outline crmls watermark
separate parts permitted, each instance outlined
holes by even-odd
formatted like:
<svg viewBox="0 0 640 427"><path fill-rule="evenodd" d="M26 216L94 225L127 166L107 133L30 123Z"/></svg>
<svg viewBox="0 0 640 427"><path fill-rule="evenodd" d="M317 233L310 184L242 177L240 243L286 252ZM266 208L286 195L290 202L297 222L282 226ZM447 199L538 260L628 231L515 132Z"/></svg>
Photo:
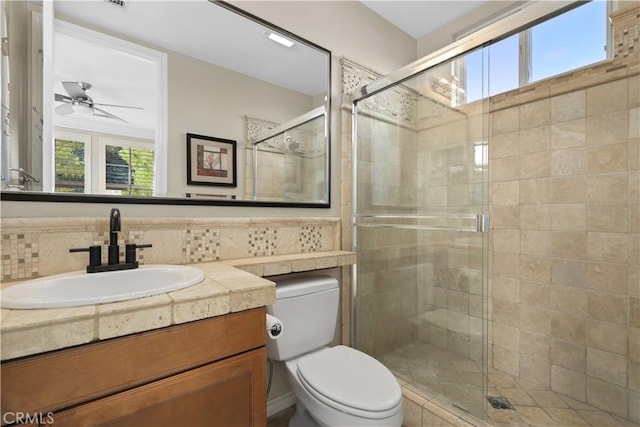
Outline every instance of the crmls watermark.
<svg viewBox="0 0 640 427"><path fill-rule="evenodd" d="M31 413L25 412L5 412L2 416L2 424L29 424L33 423L40 424L54 424L54 416L53 412L42 413L42 412Z"/></svg>

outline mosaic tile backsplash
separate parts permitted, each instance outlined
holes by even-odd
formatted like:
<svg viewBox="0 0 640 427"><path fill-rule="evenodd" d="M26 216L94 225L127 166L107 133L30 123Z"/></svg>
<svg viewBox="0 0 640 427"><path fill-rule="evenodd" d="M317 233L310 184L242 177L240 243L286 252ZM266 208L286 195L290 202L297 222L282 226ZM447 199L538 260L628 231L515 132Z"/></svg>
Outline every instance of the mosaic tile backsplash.
<svg viewBox="0 0 640 427"><path fill-rule="evenodd" d="M128 243L153 244L152 248L138 250L138 259L140 263L186 264L243 258L337 250L339 220L334 218L217 218L209 220L195 219L128 218L123 221L123 231L119 233L119 244L121 248L121 258L124 257L124 245ZM103 262L106 262L109 235L107 222L101 219L83 218L2 218L1 268L0 275L3 281L20 280L85 269L88 259L87 253L70 254L68 249L93 245L103 245Z"/></svg>

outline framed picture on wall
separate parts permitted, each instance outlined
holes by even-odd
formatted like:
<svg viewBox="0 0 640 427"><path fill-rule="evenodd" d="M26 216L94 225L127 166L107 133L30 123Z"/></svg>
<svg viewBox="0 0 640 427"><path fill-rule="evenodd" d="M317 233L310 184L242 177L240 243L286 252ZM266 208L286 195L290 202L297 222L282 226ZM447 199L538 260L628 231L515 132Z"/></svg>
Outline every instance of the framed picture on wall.
<svg viewBox="0 0 640 427"><path fill-rule="evenodd" d="M236 141L213 137L187 133L187 185L194 185L225 186L237 187L236 159Z"/></svg>

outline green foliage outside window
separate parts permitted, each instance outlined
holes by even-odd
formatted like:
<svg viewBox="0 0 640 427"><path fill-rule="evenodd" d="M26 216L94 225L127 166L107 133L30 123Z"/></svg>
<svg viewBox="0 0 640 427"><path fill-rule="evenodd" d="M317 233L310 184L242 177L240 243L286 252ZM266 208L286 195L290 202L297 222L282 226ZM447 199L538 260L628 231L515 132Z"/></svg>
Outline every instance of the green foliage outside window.
<svg viewBox="0 0 640 427"><path fill-rule="evenodd" d="M55 192L75 192L84 193L85 167L85 155L84 143L70 140L61 140L57 139L55 142Z"/></svg>

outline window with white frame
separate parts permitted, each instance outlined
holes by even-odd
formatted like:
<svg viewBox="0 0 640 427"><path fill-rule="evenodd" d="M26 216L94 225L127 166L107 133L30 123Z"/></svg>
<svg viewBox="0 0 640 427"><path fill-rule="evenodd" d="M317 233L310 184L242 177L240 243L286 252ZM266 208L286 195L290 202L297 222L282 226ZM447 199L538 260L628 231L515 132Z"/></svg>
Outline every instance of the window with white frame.
<svg viewBox="0 0 640 427"><path fill-rule="evenodd" d="M55 162L55 192L70 192L149 196L154 194L154 145L153 141L136 140L118 136L110 137L77 131L56 131L54 156Z"/></svg>
<svg viewBox="0 0 640 427"><path fill-rule="evenodd" d="M467 103L508 91L547 78L597 63L607 58L607 42L610 30L608 22L608 2L604 0L593 0L558 16L534 26L527 30L493 44L487 48L474 51L455 63L452 73L461 83L462 92L458 102ZM483 75L488 75L488 81L483 82Z"/></svg>

